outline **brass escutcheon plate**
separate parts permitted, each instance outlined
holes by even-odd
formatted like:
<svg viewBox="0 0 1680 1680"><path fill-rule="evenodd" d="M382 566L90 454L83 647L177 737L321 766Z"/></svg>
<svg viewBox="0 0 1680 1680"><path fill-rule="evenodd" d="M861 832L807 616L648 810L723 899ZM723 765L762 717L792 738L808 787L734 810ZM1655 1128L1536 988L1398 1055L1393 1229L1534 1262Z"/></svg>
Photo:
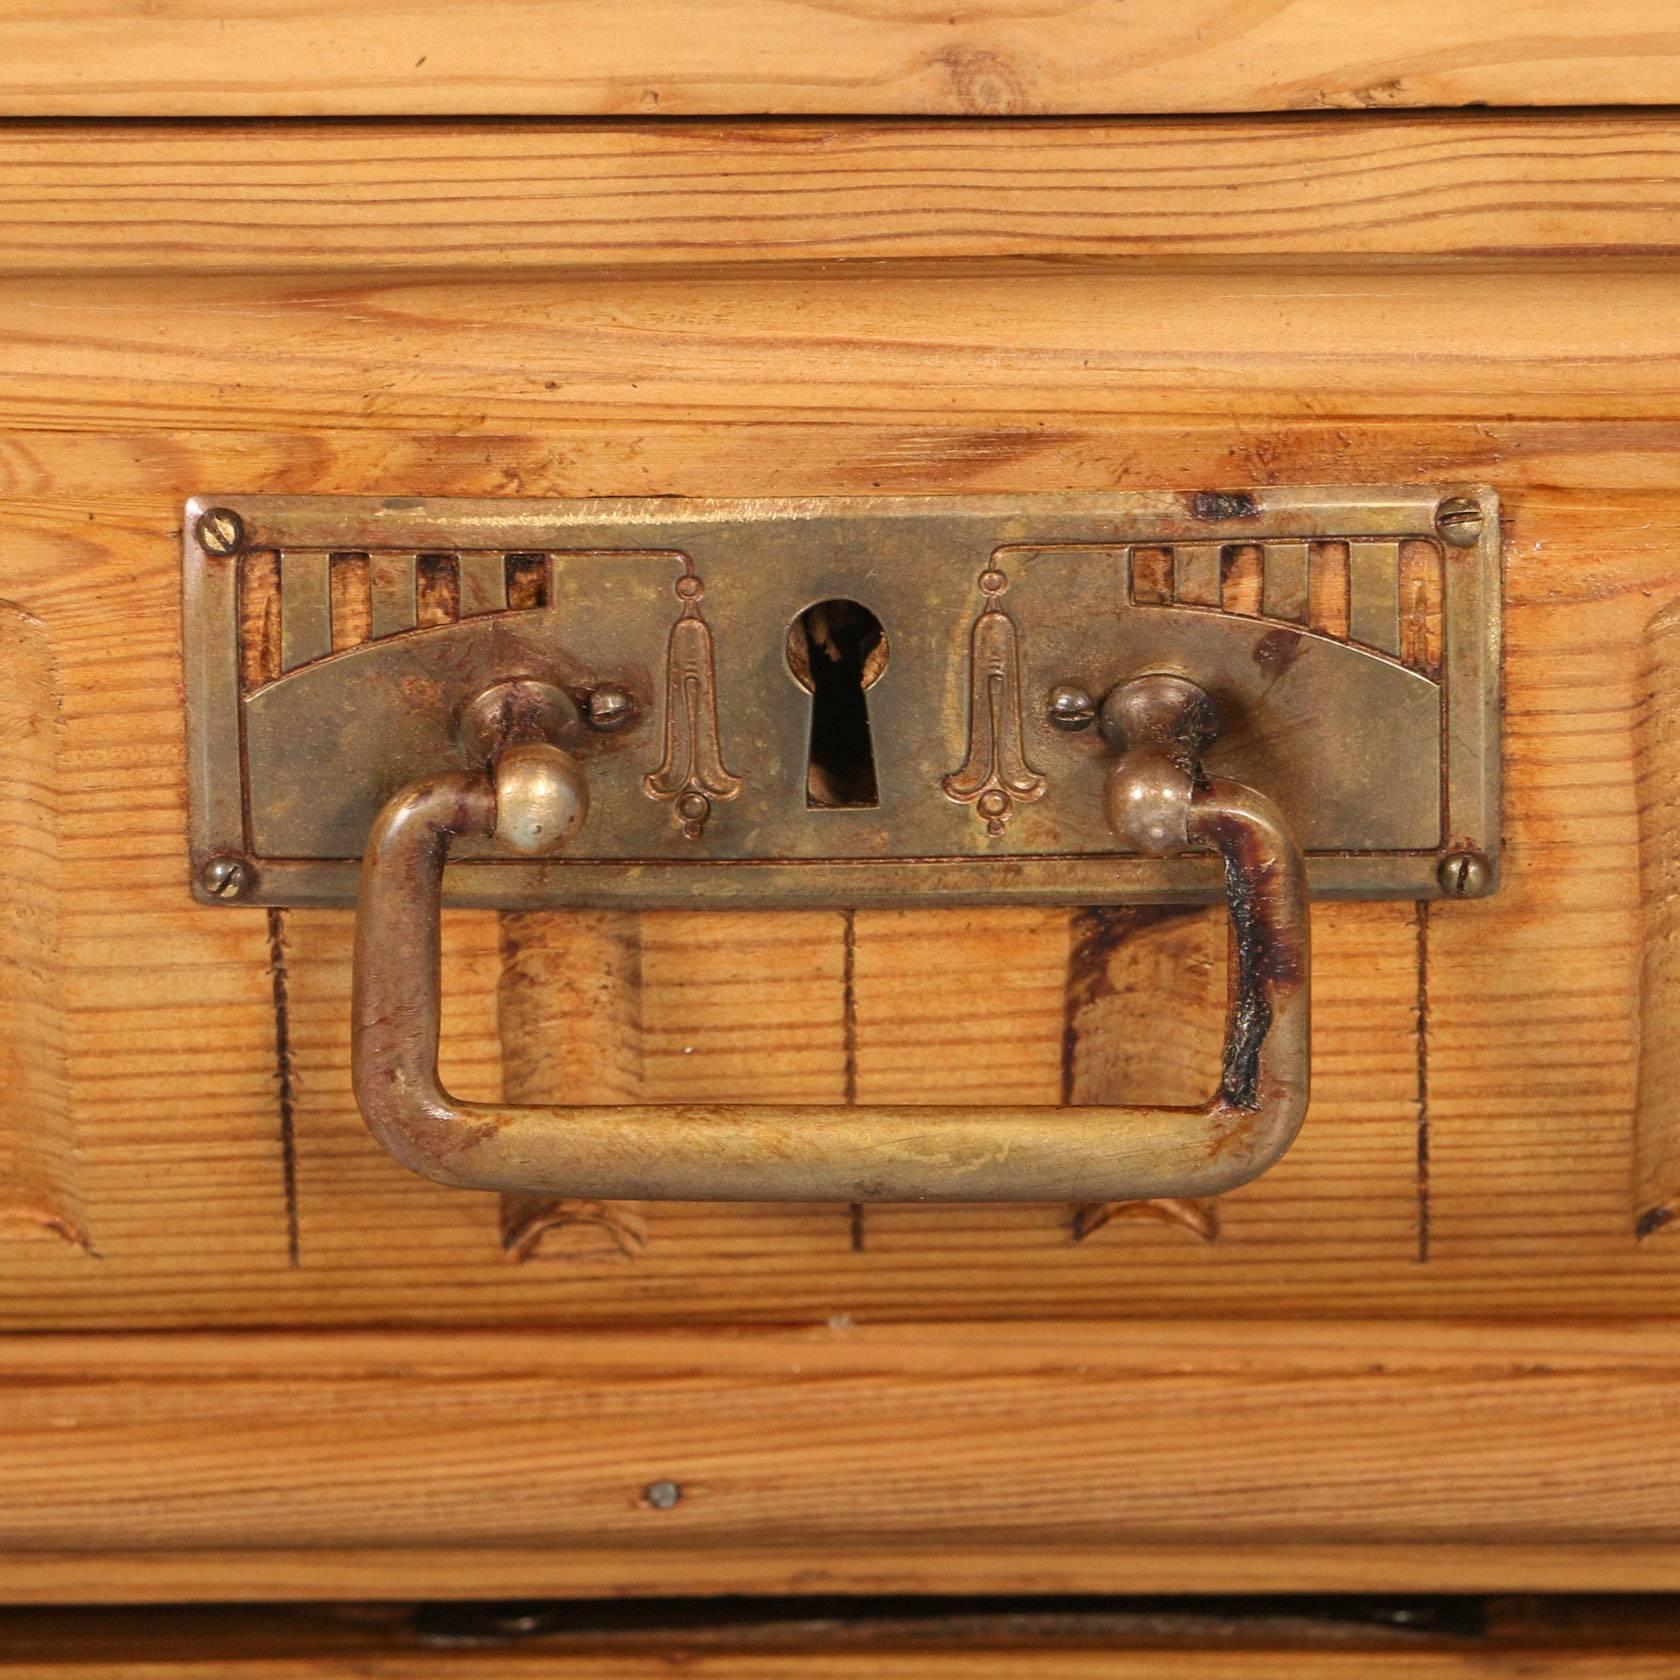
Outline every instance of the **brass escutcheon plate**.
<svg viewBox="0 0 1680 1680"><path fill-rule="evenodd" d="M592 693L631 700L629 719L569 741L588 769L592 813L575 842L554 859L509 858L463 844L445 875L450 903L499 907L1144 902L1219 898L1216 857L1145 858L1118 852L1103 819L1102 782L1113 755L1097 728L1059 728L1051 693L1071 687L1095 698L1140 672L1174 671L1210 691L1224 722L1205 769L1265 790L1304 847L1314 897L1438 897L1444 859L1471 854L1479 890L1493 890L1499 867L1500 521L1491 490L1435 487L725 501L202 496L186 504L184 598L194 891L208 903L351 905L361 851L381 803L416 776L475 766L457 724L463 706L492 681L534 677L572 694L587 717ZM827 767L813 767L814 659L828 657L824 626L855 612L801 619L809 607L852 602L882 628L845 701L854 750L862 716L869 785L819 797Z"/></svg>

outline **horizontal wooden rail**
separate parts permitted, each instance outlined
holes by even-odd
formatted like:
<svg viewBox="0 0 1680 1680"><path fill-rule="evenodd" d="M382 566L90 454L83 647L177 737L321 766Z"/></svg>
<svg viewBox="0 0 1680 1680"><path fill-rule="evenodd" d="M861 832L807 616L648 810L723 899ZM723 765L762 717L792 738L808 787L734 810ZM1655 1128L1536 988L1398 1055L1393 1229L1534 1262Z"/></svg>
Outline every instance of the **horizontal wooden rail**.
<svg viewBox="0 0 1680 1680"><path fill-rule="evenodd" d="M5 1344L0 1380L0 1597L13 1602L98 1587L141 1596L258 1597L607 1591L1068 1590L1125 1581L1129 1590L1354 1588L1680 1585L1671 1515L1680 1474L1680 1331L1673 1326L1209 1323L860 1328L842 1322L816 1329L733 1334L402 1333L20 1338ZM129 1556L118 1578L97 1573L113 1554Z"/></svg>
<svg viewBox="0 0 1680 1680"><path fill-rule="evenodd" d="M915 7L844 0L708 0L703 27L669 0L504 0L461 9L421 0L300 0L279 9L263 0L222 0L213 13L168 1L136 9L131 0L10 0L0 23L0 112L27 116L614 115L866 114L1017 115L1410 106L1659 103L1673 100L1680 33L1671 10L1649 0L1531 0L1517 8L1491 0L1415 0L1403 7L1372 6L1368 0L1298 0L1252 8L1215 0L1131 0L1120 6L1079 0L966 0L962 7Z"/></svg>
<svg viewBox="0 0 1680 1680"><path fill-rule="evenodd" d="M1367 257L1671 255L1680 245L1680 123L1663 113L1312 116L1094 122L849 125L832 123L415 124L0 126L0 272L306 272L661 268L847 260L1255 258L1343 262Z"/></svg>

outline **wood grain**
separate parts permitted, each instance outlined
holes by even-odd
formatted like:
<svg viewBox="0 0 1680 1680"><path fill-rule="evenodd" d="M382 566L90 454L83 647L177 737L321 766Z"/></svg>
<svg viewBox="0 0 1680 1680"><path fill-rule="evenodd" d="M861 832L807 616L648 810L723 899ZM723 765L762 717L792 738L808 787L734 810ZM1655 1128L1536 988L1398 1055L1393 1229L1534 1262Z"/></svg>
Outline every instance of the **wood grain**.
<svg viewBox="0 0 1680 1680"><path fill-rule="evenodd" d="M1304 387L1278 412L1174 423L1024 409L995 431L962 416L946 424L875 417L765 422L748 391L712 390L709 426L685 418L516 429L526 370L485 371L472 338L439 319L420 334L435 391L483 380L477 434L376 428L280 431L265 408L229 405L223 428L75 431L78 397L55 428L3 432L8 589L76 658L65 751L101 770L101 799L66 811L57 903L85 932L60 958L67 994L104 999L110 1044L126 1048L115 1080L96 1046L71 1067L72 1107L88 1148L93 1209L122 1236L82 1279L36 1264L0 1275L0 1310L12 1326L340 1322L706 1322L1110 1314L1118 1298L1138 1312L1613 1313L1665 1303L1674 1284L1659 1242L1634 1255L1630 1185L1636 930L1635 676L1648 618L1673 587L1672 422L1327 418ZM285 917L288 1048L277 1059L273 956L263 914L185 902L174 527L184 492L208 486L484 491L766 494L945 487L1023 491L1149 482L1188 489L1244 478L1335 479L1355 459L1363 476L1490 477L1504 491L1510 523L1510 849L1508 891L1483 906L1437 906L1423 938L1411 906L1325 907L1317 915L1315 1115L1289 1164L1222 1207L1218 1243L1129 1219L1076 1246L1063 1209L870 1212L860 1253L844 1210L661 1209L642 1258L508 1267L496 1205L412 1181L373 1147L349 1103L344 1042L349 918L322 911ZM688 922L680 915L642 933L658 982L643 994L643 1058L665 1095L842 1094L848 1074L843 922ZM1009 929L1019 952L1006 1033L979 1034L955 978L990 972L1001 941L942 913L895 940L885 918L856 921L852 1027L860 1100L917 1086L936 1098L950 1062L916 1055L917 1020L953 1023L977 1066L1055 1101L1060 1088L1070 943L1055 919ZM493 918L450 921L447 985L461 1088L492 1094L503 1073L497 993L505 957ZM294 311L271 306L226 321L300 403L339 380L338 365L301 348ZM946 291L948 343L961 344L996 292L982 276ZM1627 307L1604 276L1600 311L1571 328L1586 357ZM201 291L112 286L154 322ZM289 1262L282 1091L291 1116L299 1264ZM365 295L350 291L317 304L337 333L356 337ZM907 386L932 357L926 345L881 338ZM0 390L27 394L27 349L9 344ZM640 357L661 319L651 305L622 330ZM719 315L748 283L731 278L707 294ZM174 1218L170 1191L195 1197L195 1229ZM186 963L194 983L164 995L168 963ZM1582 1052L1597 1063L1589 1085L1563 1079ZM1416 1025L1425 992L1431 1013L1422 1062ZM125 418L140 387L107 389ZM1368 276L1358 290L1376 308L1386 283ZM136 1135L115 1123L115 1102L131 1104ZM1431 1148L1428 1185L1417 1170L1424 1126ZM130 915L143 940L113 941Z"/></svg>
<svg viewBox="0 0 1680 1680"><path fill-rule="evenodd" d="M741 1555L674 1548L656 1554L598 1545L576 1552L518 1545L477 1548L403 1546L284 1549L245 1547L214 1552L176 1548L0 1552L7 1598L18 1605L108 1604L342 1601L346 1592L391 1602L420 1591L431 1599L590 1596L635 1600L680 1595L844 1593L892 1596L909 1588L999 1594L1105 1593L1124 1580L1129 1593L1481 1592L1670 1592L1680 1568L1680 1549L1669 1543L1582 1542L1499 1545L1451 1543L1295 1543L1284 1540L1250 1550L1168 1545L1083 1547L1076 1544L1027 1554L967 1548L874 1547L858 1554L790 1545L753 1555L757 1571L745 1589Z"/></svg>
<svg viewBox="0 0 1680 1680"><path fill-rule="evenodd" d="M1644 688L1645 628L1657 590L1666 590L1679 523L1667 501L1651 507L1655 567L1631 594L1613 579L1627 552L1590 503L1574 508L1546 533L1516 538L1508 568L1505 712L1507 878L1492 916L1489 902L1430 909L1424 982L1431 1270L1473 1289L1496 1274L1517 1290L1533 1221L1542 1216L1578 1253L1633 1249L1632 1142L1639 1054L1637 997L1641 938L1636 735ZM1565 545L1582 590L1573 601L1522 566L1524 548L1535 541ZM1520 1064L1524 1101L1511 1104L1512 1064Z"/></svg>
<svg viewBox="0 0 1680 1680"><path fill-rule="evenodd" d="M639 1098L644 1070L641 925L638 916L627 912L581 911L559 915L509 914L502 916L502 966L497 1001L502 1064L501 1100L526 1104L623 1103ZM651 1237L648 1211L638 1204L509 1194L500 1198L503 1248L512 1259L612 1257L635 1259Z"/></svg>
<svg viewBox="0 0 1680 1680"><path fill-rule="evenodd" d="M179 618L161 585L131 590L132 570L101 575L99 559L119 529L143 543L170 541L169 524L132 513L60 521L33 504L8 509L5 582L17 605L37 620L57 681L59 788L56 847L32 860L51 867L51 901L35 900L54 915L67 1115L76 1142L80 1195L101 1256L95 1264L70 1244L31 1247L26 1265L9 1255L3 1275L52 1293L56 1282L108 1296L119 1321L148 1278L170 1277L189 1292L287 1261L287 1214L283 1190L281 1105L277 1099L275 998L267 923L261 914L196 925L181 916L183 783ZM108 1271L106 1253L123 1257Z"/></svg>
<svg viewBox="0 0 1680 1680"><path fill-rule="evenodd" d="M181 482L255 483L295 493L354 493L351 487L397 482L425 495L564 495L717 493L717 485L739 485L741 494L786 494L788 484L826 486L829 493L999 491L1156 485L1181 489L1274 483L1332 484L1354 464L1372 482L1476 480L1513 494L1572 494L1590 508L1599 497L1670 491L1674 429L1667 420L1622 416L1577 423L1521 414L1470 419L1410 412L1362 417L1315 411L1309 393L1297 389L1276 412L1254 411L1240 424L1221 413L1175 415L1031 412L896 419L889 410L767 421L726 411L715 423L660 414L627 424L550 414L523 426L491 409L460 416L457 430L359 425L319 431L239 413L199 427L118 426L93 430L9 424L0 427L0 500L63 509L62 491L101 498L130 514L138 507L180 518L172 500ZM749 447L752 434L774 441L773 457Z"/></svg>
<svg viewBox="0 0 1680 1680"><path fill-rule="evenodd" d="M1083 910L1073 915L1064 1004L1061 1102L1195 1104L1205 1101L1221 1049L1227 935L1222 911L1182 907L1124 907ZM1086 1204L1072 1209L1072 1233L1081 1242L1117 1218L1156 1218L1210 1241L1218 1238L1218 1201L1174 1199Z"/></svg>
<svg viewBox="0 0 1680 1680"><path fill-rule="evenodd" d="M0 1079L0 1238L47 1233L84 1250L91 1248L78 1152L65 1075L64 1014L58 943L58 902L61 692L48 635L40 620L0 600L0 739L6 743L0 766Z"/></svg>
<svg viewBox="0 0 1680 1680"><path fill-rule="evenodd" d="M40 631L0 691L60 694L54 834L25 890L53 951L65 1120L98 1259L61 1242L7 1245L0 1300L0 1358L0 1597L947 1591L1680 1588L1673 1520L1678 1244L1636 1241L1636 1157L1662 1076L1664 981L1639 987L1663 935L1640 895L1667 799L1649 784L1651 618L1674 597L1680 428L1671 120L1596 116L1562 122L1186 124L976 129L369 129L360 162L348 130L9 132L0 142L8 273L0 281L0 593ZM548 1229L531 1264L509 1264L508 1235L548 1217L411 1179L368 1139L347 1086L348 916L195 906L187 898L177 523L191 492L785 495L1440 480L1494 482L1507 517L1507 887L1487 904L1321 906L1315 913L1315 1106L1299 1145L1274 1173L1185 1223L1126 1216L1080 1234L1068 1208L659 1207L634 1258ZM650 916L628 925L459 913L446 918L444 1074L465 1095L555 1091L573 1074L661 1099L914 1100L1198 1083L1216 1033L1213 918L1105 941L1068 912ZM0 768L0 828L9 823L38 768L19 754ZM494 232L503 212L530 225L528 253ZM643 1498L664 1477L684 1491L668 1512Z"/></svg>
<svg viewBox="0 0 1680 1680"><path fill-rule="evenodd" d="M1626 112L1537 116L1513 113L1108 122L917 124L378 124L259 127L11 125L0 127L0 271L151 274L508 272L599 267L665 270L744 263L1000 258L1086 262L1121 259L1481 257L1656 256L1675 253L1680 137L1667 116Z"/></svg>
<svg viewBox="0 0 1680 1680"><path fill-rule="evenodd" d="M1369 423L1409 416L1441 421L1600 421L1612 389L1618 414L1652 423L1680 419L1680 325L1674 268L1631 263L1534 268L1517 279L1499 264L1335 266L1033 268L1022 264L886 265L832 273L780 264L760 274L521 277L460 284L438 277L345 280L202 275L166 287L112 276L0 280L0 431L83 430L156 434L163 449L192 431L473 433L505 490L516 488L494 435L576 425L885 421L927 436L909 474L868 473L869 461L838 461L854 489L891 476L944 485L930 458L949 424L995 427L990 460L1040 447L1041 433L1148 412L1153 419L1224 417L1227 455L1274 421L1302 415ZM755 485L788 481L779 458L763 459Z"/></svg>
<svg viewBox="0 0 1680 1680"><path fill-rule="evenodd" d="M466 16L411 0L300 0L280 14L254 0L223 0L212 23L184 0L159 0L138 13L114 0L88 0L69 15L56 0L13 0L0 27L0 113L29 116L612 115L864 114L1017 115L1441 105L1666 103L1671 97L1680 31L1652 0L1604 0L1590 8L1537 0L1514 13L1491 0L1419 0L1398 13L1375 10L1357 0L1292 0L1255 9L1201 0L1137 0L1125 6L1049 0L1025 9L1009 0L972 0L953 12L842 0L715 0L701 29L669 0L487 0Z"/></svg>
<svg viewBox="0 0 1680 1680"><path fill-rule="evenodd" d="M293 1552L292 1578L339 1597L367 1587L335 1551L389 1547L393 1533L418 1555L549 1549L552 1591L592 1590L610 1567L620 1590L671 1590L700 1555L718 1586L780 1592L823 1557L833 1582L859 1578L890 1556L922 1558L899 1587L960 1589L1009 1559L1022 1583L1044 1588L1152 1546L1246 1561L1249 1578L1296 1589L1288 1547L1369 1544L1377 1506L1384 1547L1478 1547L1459 1588L1517 1584L1537 1547L1580 1563L1590 1547L1670 1558L1658 1578L1680 1579L1672 1536L1677 1338L1662 1321L1615 1327L1389 1326L1113 1321L1101 1326L985 1326L637 1336L475 1333L20 1339L0 1375L0 1547L34 1554ZM680 1486L675 1508L655 1509L643 1492L657 1478ZM410 1591L431 1593L435 1576L417 1561ZM1415 1578L1390 1558L1391 1590ZM597 1563L572 1576L571 1562L594 1549ZM8 1572L0 1598L28 1594ZM1347 1559L1344 1583L1371 1564Z"/></svg>

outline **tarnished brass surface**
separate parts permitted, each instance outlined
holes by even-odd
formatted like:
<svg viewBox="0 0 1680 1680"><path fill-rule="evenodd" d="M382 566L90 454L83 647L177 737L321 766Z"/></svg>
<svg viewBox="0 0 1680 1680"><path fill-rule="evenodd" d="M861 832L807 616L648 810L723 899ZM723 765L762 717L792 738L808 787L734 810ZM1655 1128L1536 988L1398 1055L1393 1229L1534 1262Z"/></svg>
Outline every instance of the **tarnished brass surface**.
<svg viewBox="0 0 1680 1680"><path fill-rule="evenodd" d="M423 779L393 795L376 820L362 871L354 956L352 1083L369 1128L398 1160L423 1176L460 1187L619 1200L1114 1200L1217 1195L1255 1178L1286 1151L1306 1114L1309 1072L1309 933L1302 861L1273 802L1240 784L1199 778L1188 808L1186 842L1222 855L1231 926L1228 1023L1216 1094L1200 1108L1095 1107L1031 1108L674 1105L541 1108L459 1102L438 1081L441 885L449 845L456 836L489 835L498 823L496 783L458 770Z"/></svg>
<svg viewBox="0 0 1680 1680"><path fill-rule="evenodd" d="M517 743L499 756L496 766L497 821L493 838L505 851L528 856L549 856L574 838L588 817L589 797L587 778L577 760L564 749L545 741Z"/></svg>
<svg viewBox="0 0 1680 1680"><path fill-rule="evenodd" d="M468 824L443 879L448 902L506 907L1132 901L1217 898L1221 877L1212 857L1116 855L1101 799L1109 748L1089 720L1114 685L1145 671L1177 672L1205 686L1225 721L1205 757L1208 773L1267 789L1303 849L1315 895L1437 897L1443 858L1465 853L1485 861L1481 890L1498 884L1499 515L1492 492L1444 487L722 502L207 497L187 505L185 575L194 888L208 904L348 904L375 815L401 787L443 771L483 769L461 733L461 710L488 685L522 678L569 695L583 722L564 743L588 778L589 818L559 857L509 857ZM869 797L822 800L809 759L816 697L797 627L818 602L873 616L882 630L860 679L871 751ZM1327 556L1346 579L1345 635L1316 629L1309 579ZM1448 501L1482 512L1470 547L1441 540L1436 513ZM208 513L226 510L240 542L229 554L202 546ZM238 895L212 891L205 871L231 858L244 866ZM1226 579L1248 565L1264 584L1235 611ZM442 570L451 588L417 606L417 579ZM1401 584L1417 567L1437 580L1432 599ZM345 612L340 576L361 579L362 605ZM541 585L514 597L515 573Z"/></svg>

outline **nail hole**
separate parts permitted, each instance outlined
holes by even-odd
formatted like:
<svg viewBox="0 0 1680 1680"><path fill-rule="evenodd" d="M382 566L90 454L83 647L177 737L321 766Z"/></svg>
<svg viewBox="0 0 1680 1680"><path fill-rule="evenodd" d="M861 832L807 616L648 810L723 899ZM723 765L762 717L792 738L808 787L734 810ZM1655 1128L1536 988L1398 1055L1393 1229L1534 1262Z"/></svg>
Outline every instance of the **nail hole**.
<svg viewBox="0 0 1680 1680"><path fill-rule="evenodd" d="M648 1484L643 1491L643 1498L646 1504L656 1510L667 1511L675 1508L681 1502L682 1492L680 1485L668 1479L660 1479Z"/></svg>

